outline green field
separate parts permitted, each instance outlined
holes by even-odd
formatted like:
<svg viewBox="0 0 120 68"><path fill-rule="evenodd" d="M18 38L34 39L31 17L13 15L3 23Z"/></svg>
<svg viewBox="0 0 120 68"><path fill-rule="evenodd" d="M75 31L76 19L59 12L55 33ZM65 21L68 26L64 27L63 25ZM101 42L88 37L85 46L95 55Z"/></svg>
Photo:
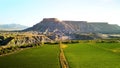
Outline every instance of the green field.
<svg viewBox="0 0 120 68"><path fill-rule="evenodd" d="M120 54L120 43L111 43L113 44L107 43L101 43L103 44L100 43L94 46L97 46L95 47L101 48L105 50L111 51L115 53Z"/></svg>
<svg viewBox="0 0 120 68"><path fill-rule="evenodd" d="M67 44L63 47L66 58L68 62L70 68L120 68L120 43L78 43L74 44ZM50 45L40 46L32 48L25 49L21 51L16 52L13 54L8 55L0 57L0 68L60 68L59 54L60 50L58 44L56 45Z"/></svg>
<svg viewBox="0 0 120 68"><path fill-rule="evenodd" d="M0 68L60 68L59 57L59 47L55 45L47 45L45 46L39 47L26 49L22 51L14 53L14 54L9 55L5 56L1 56L0 59Z"/></svg>
<svg viewBox="0 0 120 68"><path fill-rule="evenodd" d="M114 52L110 49L117 49L115 48L119 49L120 48L120 44L114 43L96 43L98 44L93 43L89 44L85 43L81 43L77 44L68 44L68 47L64 49L65 55L69 64L70 68L120 68L120 53L116 51L117 52Z"/></svg>

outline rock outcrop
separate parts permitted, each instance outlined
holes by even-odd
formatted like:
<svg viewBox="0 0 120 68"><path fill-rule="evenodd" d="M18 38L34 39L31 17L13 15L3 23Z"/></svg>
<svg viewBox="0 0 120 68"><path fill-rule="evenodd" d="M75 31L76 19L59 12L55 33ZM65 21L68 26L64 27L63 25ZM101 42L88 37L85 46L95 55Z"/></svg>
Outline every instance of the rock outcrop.
<svg viewBox="0 0 120 68"><path fill-rule="evenodd" d="M55 32L53 31L57 30L64 33L120 33L120 26L116 25L112 25L105 22L100 22L102 23L97 22L93 22L81 21L61 21L55 18L44 18L43 20L32 27L29 28L24 30L25 31L34 31L45 32L47 30L49 32Z"/></svg>
<svg viewBox="0 0 120 68"><path fill-rule="evenodd" d="M26 33L21 32L23 33L18 32L20 33L13 32L9 32L9 34L4 34L3 32L3 35L0 35L0 46L8 45L11 46L17 46L15 45L19 46L24 45L35 44L45 42L51 42L52 40L46 36L44 35L33 34L29 32L30 33L24 32Z"/></svg>
<svg viewBox="0 0 120 68"><path fill-rule="evenodd" d="M62 21L69 25L73 30L74 28L74 32L85 33L90 32L94 32L94 30L91 25L88 24L87 21Z"/></svg>
<svg viewBox="0 0 120 68"><path fill-rule="evenodd" d="M35 31L46 32L44 31L48 30L48 32L52 32L56 30L58 30L62 32L67 32L74 31L74 29L69 26L69 25L64 22L57 20L59 19L53 18L44 18L46 19L42 19L44 20L39 23L30 28L29 28L24 31Z"/></svg>
<svg viewBox="0 0 120 68"><path fill-rule="evenodd" d="M99 33L120 33L120 26L112 24L108 24L107 22L90 22L88 23L94 30L94 32Z"/></svg>

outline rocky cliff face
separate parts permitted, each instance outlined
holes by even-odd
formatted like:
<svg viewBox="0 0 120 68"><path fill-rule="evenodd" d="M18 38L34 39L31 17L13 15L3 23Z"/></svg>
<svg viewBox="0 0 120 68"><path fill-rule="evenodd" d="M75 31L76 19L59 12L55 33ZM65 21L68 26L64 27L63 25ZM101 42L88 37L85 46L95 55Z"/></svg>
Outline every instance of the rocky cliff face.
<svg viewBox="0 0 120 68"><path fill-rule="evenodd" d="M109 24L106 22L91 22L87 23L94 29L94 32L96 32L99 33L97 32L102 33L120 33L120 26L111 24Z"/></svg>
<svg viewBox="0 0 120 68"><path fill-rule="evenodd" d="M80 21L61 21L55 18L44 18L43 20L32 27L29 28L24 30L25 31L34 31L45 32L47 30L49 32L55 32L53 31L57 30L64 33L69 33L67 32L72 33L77 33L75 32L80 33L85 33L94 32L92 33L96 32L100 33L98 32L103 33L114 33L115 32L120 33L120 26L111 25L107 23L102 22L100 23L96 22L92 23L94 22Z"/></svg>
<svg viewBox="0 0 120 68"><path fill-rule="evenodd" d="M46 18L44 19L40 22L32 27L25 30L26 31L32 30L35 31L45 32L47 30L50 32L52 32L57 29L58 30L62 32L66 32L73 31L75 30L69 26L69 25L64 22L57 20L59 19L53 18Z"/></svg>
<svg viewBox="0 0 120 68"><path fill-rule="evenodd" d="M63 21L70 26L70 27L74 29L74 32L78 32L82 33L93 32L94 30L91 25L88 24L87 21Z"/></svg>

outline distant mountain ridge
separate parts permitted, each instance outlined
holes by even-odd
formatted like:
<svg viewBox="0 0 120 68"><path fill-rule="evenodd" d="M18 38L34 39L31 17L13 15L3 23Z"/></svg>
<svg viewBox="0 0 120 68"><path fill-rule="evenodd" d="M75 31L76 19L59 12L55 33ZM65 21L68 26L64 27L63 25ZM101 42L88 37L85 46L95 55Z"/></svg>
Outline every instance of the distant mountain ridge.
<svg viewBox="0 0 120 68"><path fill-rule="evenodd" d="M9 31L16 30L22 30L28 28L28 26L26 26L18 24L0 24L0 30L5 30Z"/></svg>
<svg viewBox="0 0 120 68"><path fill-rule="evenodd" d="M97 22L99 23L93 22L92 22L87 23L93 27L95 32L106 33L120 33L120 26L119 26L115 24L109 24L105 22L106 23L101 23Z"/></svg>
<svg viewBox="0 0 120 68"><path fill-rule="evenodd" d="M120 26L116 25L109 24L106 22L94 22L80 21L61 21L56 18L44 18L43 20L32 27L29 28L24 30L25 31L34 31L45 32L47 30L49 32L54 32L56 30L61 31L59 32L69 33L67 32L72 33L77 33L75 32L80 33L91 33L89 32L98 33L120 33Z"/></svg>

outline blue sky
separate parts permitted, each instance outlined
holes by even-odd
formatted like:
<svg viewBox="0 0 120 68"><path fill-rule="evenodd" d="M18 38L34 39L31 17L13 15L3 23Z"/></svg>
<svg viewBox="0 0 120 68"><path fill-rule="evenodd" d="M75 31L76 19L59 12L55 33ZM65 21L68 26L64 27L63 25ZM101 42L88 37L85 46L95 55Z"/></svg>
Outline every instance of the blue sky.
<svg viewBox="0 0 120 68"><path fill-rule="evenodd" d="M29 26L31 26L39 22L44 18L49 18L53 17L57 18L61 20L76 20L85 21L94 22L98 21L103 22L109 22L111 24L119 24L120 26L120 0L0 0L0 24L6 24L15 23L24 25Z"/></svg>

